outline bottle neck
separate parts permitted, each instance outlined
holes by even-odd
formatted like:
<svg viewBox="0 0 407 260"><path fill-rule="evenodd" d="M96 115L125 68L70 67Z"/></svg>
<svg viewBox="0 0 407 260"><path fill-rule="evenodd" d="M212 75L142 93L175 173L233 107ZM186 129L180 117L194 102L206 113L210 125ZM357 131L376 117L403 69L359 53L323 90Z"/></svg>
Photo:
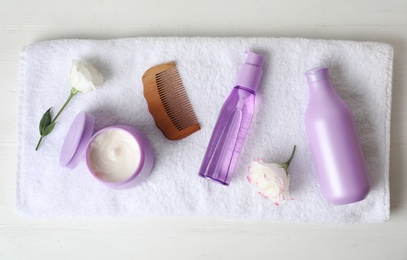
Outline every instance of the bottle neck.
<svg viewBox="0 0 407 260"><path fill-rule="evenodd" d="M316 98L316 99L320 99L321 98L326 100L327 99L338 98L337 94L334 89L330 80L320 80L320 81L309 83L309 98L310 100Z"/></svg>
<svg viewBox="0 0 407 260"><path fill-rule="evenodd" d="M236 84L237 86L241 86L256 91L259 85L260 80L263 72L262 68L251 64L243 64L237 77Z"/></svg>

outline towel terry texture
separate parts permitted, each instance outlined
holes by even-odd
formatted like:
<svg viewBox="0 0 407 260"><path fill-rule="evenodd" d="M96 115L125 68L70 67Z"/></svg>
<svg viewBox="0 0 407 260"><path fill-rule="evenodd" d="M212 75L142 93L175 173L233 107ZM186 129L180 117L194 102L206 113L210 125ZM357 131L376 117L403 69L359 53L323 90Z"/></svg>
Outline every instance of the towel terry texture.
<svg viewBox="0 0 407 260"><path fill-rule="evenodd" d="M389 161L391 90L393 47L382 43L276 38L133 38L101 41L95 40L59 40L36 43L26 47L21 51L20 68L18 157L17 174L17 212L21 215L35 218L94 216L199 216L246 219L261 219L288 222L327 223L374 223L387 221L390 216L389 183ZM321 194L304 126L304 115L308 101L308 88L303 72L322 65L328 66L335 89L353 110L370 174L372 189L366 200L351 205L334 206L327 203ZM130 124L144 132L152 142L156 157L155 166L148 180L131 190L118 191L106 188L92 177L83 161L73 170L59 166L59 155L64 138L73 119L81 110L96 116L96 130L116 124ZM265 56L264 71L256 97L255 114L243 150L230 186L223 186L198 177L198 171L222 104L234 86L237 74L246 57L244 50L252 50ZM143 94L142 75L149 67L174 60L202 129L181 141L168 141L156 126L148 110ZM283 162L290 155L293 145L297 145L297 152L290 168L290 192L294 200L278 206L260 196L246 179L248 166L252 160L261 157L267 162ZM60 117L54 131L46 137L38 151L34 149L39 138L38 124L43 113L51 106L55 115L69 94L70 89L69 72L72 59L83 59L95 65L104 75L106 80L102 88L88 93L75 96Z"/></svg>

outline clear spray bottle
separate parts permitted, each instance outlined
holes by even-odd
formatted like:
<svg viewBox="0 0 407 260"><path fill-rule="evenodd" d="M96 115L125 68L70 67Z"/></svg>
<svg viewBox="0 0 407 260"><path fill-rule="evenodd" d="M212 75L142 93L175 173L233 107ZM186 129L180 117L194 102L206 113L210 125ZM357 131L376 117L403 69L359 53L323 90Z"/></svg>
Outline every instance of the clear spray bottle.
<svg viewBox="0 0 407 260"><path fill-rule="evenodd" d="M247 135L250 126L254 111L255 101L255 94L259 84L262 75L263 57L253 52L246 52L247 58L245 62L242 66L237 78L236 84L229 96L222 107L208 146L199 172L199 176L210 179L225 185L229 185Z"/></svg>

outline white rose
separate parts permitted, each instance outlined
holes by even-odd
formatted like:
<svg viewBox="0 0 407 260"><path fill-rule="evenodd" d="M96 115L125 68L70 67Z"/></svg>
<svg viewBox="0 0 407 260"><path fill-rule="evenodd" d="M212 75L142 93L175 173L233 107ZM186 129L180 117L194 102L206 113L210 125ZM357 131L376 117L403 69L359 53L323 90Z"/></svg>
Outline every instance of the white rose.
<svg viewBox="0 0 407 260"><path fill-rule="evenodd" d="M250 175L247 178L249 182L256 186L259 194L266 198L271 200L274 204L279 205L286 200L290 199L289 192L289 177L285 169L281 165L273 163L269 164L264 163L261 159L258 162L254 160L249 168Z"/></svg>
<svg viewBox="0 0 407 260"><path fill-rule="evenodd" d="M257 187L257 190L260 195L272 201L275 205L280 205L287 200L292 200L289 194L289 179L288 168L295 154L296 146L294 146L291 156L286 162L282 164L270 163L271 164L264 163L262 159L260 159L257 161L253 160L249 168L249 176L247 176L247 180L252 184Z"/></svg>
<svg viewBox="0 0 407 260"><path fill-rule="evenodd" d="M85 93L89 91L94 90L103 83L104 78L100 72L92 65L84 61L80 60L73 60L70 73L70 80L72 85L76 92L81 92Z"/></svg>
<svg viewBox="0 0 407 260"><path fill-rule="evenodd" d="M56 124L56 120L67 105L70 101L77 93L81 92L85 93L89 91L94 90L103 83L103 77L101 73L97 71L95 67L90 64L83 61L77 60L73 60L70 72L70 79L72 86L69 96L62 107L53 119L51 113L51 108L48 109L43 115L40 121L39 128L40 134L40 138L35 149L37 151L44 137L50 134L53 130Z"/></svg>

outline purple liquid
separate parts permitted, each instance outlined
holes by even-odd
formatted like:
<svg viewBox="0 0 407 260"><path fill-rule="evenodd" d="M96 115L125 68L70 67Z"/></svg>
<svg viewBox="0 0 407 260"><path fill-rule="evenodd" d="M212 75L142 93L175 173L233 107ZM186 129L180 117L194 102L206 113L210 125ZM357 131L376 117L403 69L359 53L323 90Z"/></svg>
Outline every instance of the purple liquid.
<svg viewBox="0 0 407 260"><path fill-rule="evenodd" d="M200 177L205 177L216 181L225 185L229 184L237 163L246 138L247 134L253 116L255 101L255 95L253 90L243 88L236 86L227 99L222 108L205 155L199 173Z"/></svg>
<svg viewBox="0 0 407 260"><path fill-rule="evenodd" d="M237 78L236 85L222 107L208 146L199 172L199 176L210 179L225 185L229 185L245 141L253 115L255 103L255 93L258 87L262 75L263 57L253 52L246 52L248 55L245 62L242 66Z"/></svg>

